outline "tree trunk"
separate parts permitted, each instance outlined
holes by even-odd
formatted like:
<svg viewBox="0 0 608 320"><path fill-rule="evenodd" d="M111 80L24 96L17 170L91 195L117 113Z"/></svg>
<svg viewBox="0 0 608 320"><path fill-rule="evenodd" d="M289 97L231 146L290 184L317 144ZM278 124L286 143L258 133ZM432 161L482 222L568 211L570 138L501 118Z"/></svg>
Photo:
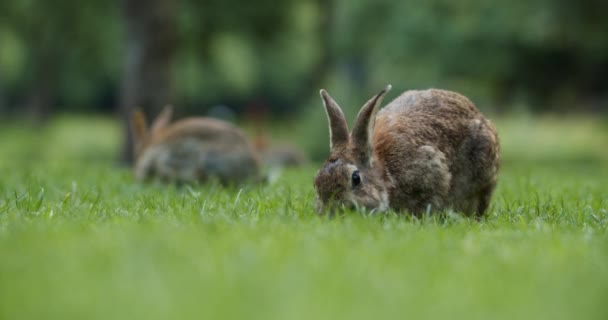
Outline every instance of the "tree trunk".
<svg viewBox="0 0 608 320"><path fill-rule="evenodd" d="M31 119L38 125L46 123L51 115L52 109L52 105L56 96L57 76L57 66L59 63L58 55L55 54L56 51L42 45L36 44L31 46L34 58L32 64L34 78L29 89L29 92L26 98L26 110Z"/></svg>
<svg viewBox="0 0 608 320"><path fill-rule="evenodd" d="M0 70L0 117L6 113L6 101L4 87L3 79L2 70Z"/></svg>
<svg viewBox="0 0 608 320"><path fill-rule="evenodd" d="M149 117L154 116L165 105L173 102L173 62L177 44L176 27L176 1L170 0L123 0L123 7L126 31L121 99L121 111L124 124L124 140L121 152L120 159L124 164L131 164L133 160L133 144L129 118L134 108L141 108Z"/></svg>

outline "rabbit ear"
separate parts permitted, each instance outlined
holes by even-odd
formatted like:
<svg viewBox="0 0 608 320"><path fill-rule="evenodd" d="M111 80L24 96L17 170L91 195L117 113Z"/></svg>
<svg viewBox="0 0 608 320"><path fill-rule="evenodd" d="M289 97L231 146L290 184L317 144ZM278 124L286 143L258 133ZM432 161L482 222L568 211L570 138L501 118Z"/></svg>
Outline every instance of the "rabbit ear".
<svg viewBox="0 0 608 320"><path fill-rule="evenodd" d="M151 129L151 135L153 135L158 134L159 131L166 127L167 127L171 120L173 112L173 107L170 105L166 105L163 110L157 117L152 124Z"/></svg>
<svg viewBox="0 0 608 320"><path fill-rule="evenodd" d="M133 140L134 152L135 156L137 156L142 148L147 137L148 133L145 116L141 111L138 110L132 113L131 120L131 131Z"/></svg>
<svg viewBox="0 0 608 320"><path fill-rule="evenodd" d="M347 144L349 140L349 136L347 123L344 115L341 109L338 105L324 89L320 89L320 94L324 104L329 123L330 137L330 150L337 146Z"/></svg>
<svg viewBox="0 0 608 320"><path fill-rule="evenodd" d="M372 149L372 138L376 114L385 96L391 89L391 85L387 85L381 92L377 94L364 105L359 112L351 134L351 138L355 146L355 150L359 152L358 156L360 161L364 163L370 160Z"/></svg>

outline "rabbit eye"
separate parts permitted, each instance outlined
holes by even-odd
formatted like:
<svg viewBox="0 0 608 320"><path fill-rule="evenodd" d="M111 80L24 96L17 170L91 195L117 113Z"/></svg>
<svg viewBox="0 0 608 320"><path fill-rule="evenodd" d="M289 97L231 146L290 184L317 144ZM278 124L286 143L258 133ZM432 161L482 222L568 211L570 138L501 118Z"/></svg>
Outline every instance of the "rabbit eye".
<svg viewBox="0 0 608 320"><path fill-rule="evenodd" d="M353 186L356 186L360 184L361 182L361 180L358 169L357 171L356 169L352 174L351 178Z"/></svg>

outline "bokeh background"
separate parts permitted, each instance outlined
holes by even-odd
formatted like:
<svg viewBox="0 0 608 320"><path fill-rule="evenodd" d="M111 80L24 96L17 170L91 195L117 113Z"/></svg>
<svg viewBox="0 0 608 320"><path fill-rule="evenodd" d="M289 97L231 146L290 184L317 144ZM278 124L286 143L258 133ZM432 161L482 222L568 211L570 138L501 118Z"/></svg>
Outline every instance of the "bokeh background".
<svg viewBox="0 0 608 320"><path fill-rule="evenodd" d="M69 158L77 153L87 159L99 159L101 150L113 150L102 155L129 162L130 153L126 116L137 106L153 117L166 103L175 105L178 116L209 115L237 122L254 135L262 131L273 139L286 140L304 149L315 160L327 154L327 129L317 90L327 88L352 119L363 102L388 83L393 85L392 99L402 90L436 87L457 91L471 98L484 113L497 120L499 130L506 132L507 158L510 144L518 144L519 155L558 149L566 142L573 158L593 158L607 151L600 146L607 140L598 131L606 132L606 113L608 109L608 22L608 1L598 0L571 1L561 0L459 0L400 1L394 0L284 0L278 1L196 0L1 0L0 11L0 132L3 136L0 151L22 158ZM23 150L24 141L37 147ZM531 140L539 142L526 149Z"/></svg>
<svg viewBox="0 0 608 320"><path fill-rule="evenodd" d="M608 319L608 0L0 0L0 319L393 319ZM315 216L313 176L329 149L327 122L318 91L325 87L343 108L351 124L363 103L389 83L394 85L385 102L407 89L444 88L465 94L495 123L500 135L502 159L498 187L485 219L467 219L453 213L421 217L349 214L330 221ZM185 186L136 183L129 167L128 115L138 106L152 119L166 103L176 106L176 117L199 115L219 117L241 126L253 141L263 140L280 150L300 150L313 161L298 169L263 168L271 183L234 189L221 188L216 184Z"/></svg>

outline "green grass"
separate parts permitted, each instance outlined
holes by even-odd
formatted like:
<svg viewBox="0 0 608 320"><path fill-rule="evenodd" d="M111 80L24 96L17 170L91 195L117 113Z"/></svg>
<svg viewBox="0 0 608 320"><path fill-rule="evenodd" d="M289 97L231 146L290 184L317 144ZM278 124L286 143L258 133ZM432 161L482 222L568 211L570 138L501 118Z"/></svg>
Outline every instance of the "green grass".
<svg viewBox="0 0 608 320"><path fill-rule="evenodd" d="M100 118L90 122L63 117L48 127L34 131L17 125L0 128L0 319L224 319L355 319L388 318L505 319L608 319L608 179L606 126L599 120L538 120L533 137L526 139L521 130L528 128L525 121L509 119L499 122L505 157L499 186L488 216L480 222L454 215L443 219L351 214L335 219L320 218L314 214L312 180L316 167L286 171L275 184L228 191L213 185L181 188L134 184L128 169L115 167L112 161L118 135L115 123Z"/></svg>

